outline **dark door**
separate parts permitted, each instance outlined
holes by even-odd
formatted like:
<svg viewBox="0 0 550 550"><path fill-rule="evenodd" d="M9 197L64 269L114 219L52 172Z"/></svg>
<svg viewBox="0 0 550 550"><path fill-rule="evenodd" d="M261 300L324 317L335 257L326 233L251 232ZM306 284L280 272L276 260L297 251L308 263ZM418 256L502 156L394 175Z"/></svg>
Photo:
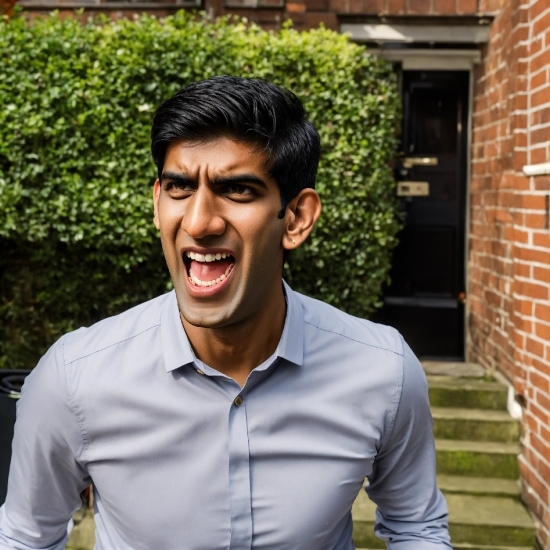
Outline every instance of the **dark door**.
<svg viewBox="0 0 550 550"><path fill-rule="evenodd" d="M464 355L464 311L465 287L464 274L467 155L467 144L469 76L467 72L407 71L402 74L403 120L402 127L401 158L397 171L398 193L405 218L405 226L399 236L400 242L394 253L391 275L391 283L384 291L384 306L372 319L398 328L417 355L426 358L462 359Z"/></svg>

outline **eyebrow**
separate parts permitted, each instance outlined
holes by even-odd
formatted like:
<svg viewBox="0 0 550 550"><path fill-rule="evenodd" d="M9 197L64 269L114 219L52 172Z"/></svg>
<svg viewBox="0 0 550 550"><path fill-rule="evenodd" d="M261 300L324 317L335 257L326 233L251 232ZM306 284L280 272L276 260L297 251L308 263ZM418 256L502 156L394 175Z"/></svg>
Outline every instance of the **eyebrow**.
<svg viewBox="0 0 550 550"><path fill-rule="evenodd" d="M212 181L213 184L218 185L227 185L245 183L250 183L257 184L267 189L267 185L264 180L257 176L253 174L243 173L245 174L238 174L226 176L215 176Z"/></svg>
<svg viewBox="0 0 550 550"><path fill-rule="evenodd" d="M195 179L187 174L183 173L177 173L168 171L164 171L161 175L161 184L165 179L180 183L194 183Z"/></svg>
<svg viewBox="0 0 550 550"><path fill-rule="evenodd" d="M238 174L226 176L215 176L212 180L213 185L227 185L245 183L251 183L259 185L267 190L268 187L264 180L254 174L246 173ZM169 171L166 171L161 174L161 183L166 179L178 183L189 184L196 183L196 179L193 177L185 173L177 173Z"/></svg>

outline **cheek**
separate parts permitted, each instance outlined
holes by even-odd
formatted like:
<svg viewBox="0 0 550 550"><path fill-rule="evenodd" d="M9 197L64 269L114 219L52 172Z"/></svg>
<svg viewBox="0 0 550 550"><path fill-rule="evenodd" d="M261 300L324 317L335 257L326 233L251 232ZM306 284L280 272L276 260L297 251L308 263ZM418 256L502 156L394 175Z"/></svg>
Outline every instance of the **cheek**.
<svg viewBox="0 0 550 550"><path fill-rule="evenodd" d="M278 264L282 251L283 223L275 218L275 220L267 221L250 229L249 237L252 244L249 254L256 265L272 266Z"/></svg>

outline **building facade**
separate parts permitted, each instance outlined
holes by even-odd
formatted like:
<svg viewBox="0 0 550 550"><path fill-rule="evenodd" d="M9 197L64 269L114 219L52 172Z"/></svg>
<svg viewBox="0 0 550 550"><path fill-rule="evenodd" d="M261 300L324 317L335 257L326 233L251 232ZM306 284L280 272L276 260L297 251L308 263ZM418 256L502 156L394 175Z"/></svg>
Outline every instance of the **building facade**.
<svg viewBox="0 0 550 550"><path fill-rule="evenodd" d="M510 389L510 410L522 418L522 452L520 456L522 496L538 520L538 538L544 548L550 548L550 2L546 0L76 0L18 0L21 7L35 14L84 8L86 13L103 12L117 18L144 11L163 16L180 9L205 10L213 17L226 14L243 16L267 29L276 29L289 18L297 29L308 29L322 24L365 44L370 51L391 61L399 75L403 98L402 155L396 172L408 224L396 257L392 287L386 289L381 319L399 327L421 357L474 361L508 382ZM11 10L11 0L4 0L4 12Z"/></svg>

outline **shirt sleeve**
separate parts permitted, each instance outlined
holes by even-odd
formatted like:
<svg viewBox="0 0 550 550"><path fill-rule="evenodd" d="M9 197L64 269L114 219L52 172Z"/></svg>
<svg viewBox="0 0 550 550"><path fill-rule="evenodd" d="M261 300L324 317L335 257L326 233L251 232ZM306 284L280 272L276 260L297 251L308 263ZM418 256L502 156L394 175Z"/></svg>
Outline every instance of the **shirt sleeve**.
<svg viewBox="0 0 550 550"><path fill-rule="evenodd" d="M63 338L52 347L25 381L21 397L18 402L6 501L0 509L0 550L63 550L67 539L67 525L73 513L80 505L80 493L90 482L89 476L78 460L85 449L85 439L68 394L63 357Z"/></svg>
<svg viewBox="0 0 550 550"><path fill-rule="evenodd" d="M371 500L377 504L375 534L386 541L388 550L433 550L452 549L448 529L448 514L446 501L437 487L433 425L429 403L427 382L422 366L408 345L403 342L404 348L401 397L390 433L384 440L374 463L373 474L370 478L366 490Z"/></svg>

